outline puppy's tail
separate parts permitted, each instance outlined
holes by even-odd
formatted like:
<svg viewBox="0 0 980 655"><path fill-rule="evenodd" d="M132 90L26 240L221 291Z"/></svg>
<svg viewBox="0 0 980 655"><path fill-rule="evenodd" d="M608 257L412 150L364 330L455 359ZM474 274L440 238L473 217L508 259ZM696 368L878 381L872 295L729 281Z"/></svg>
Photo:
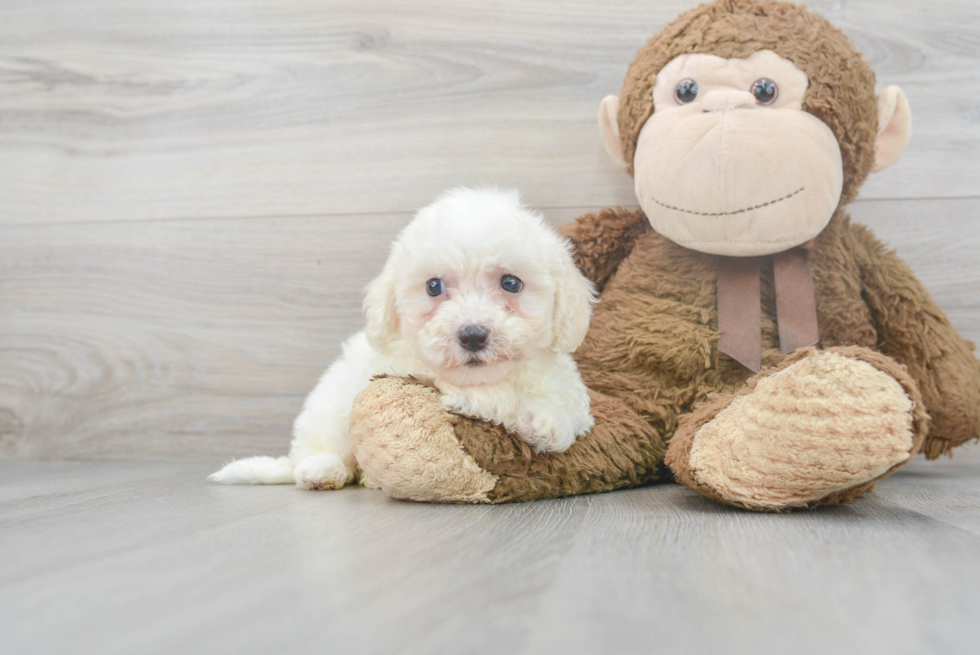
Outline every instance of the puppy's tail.
<svg viewBox="0 0 980 655"><path fill-rule="evenodd" d="M227 464L220 470L208 476L208 480L225 484L290 484L295 482L293 474L294 466L289 457L272 457L258 456L233 461Z"/></svg>

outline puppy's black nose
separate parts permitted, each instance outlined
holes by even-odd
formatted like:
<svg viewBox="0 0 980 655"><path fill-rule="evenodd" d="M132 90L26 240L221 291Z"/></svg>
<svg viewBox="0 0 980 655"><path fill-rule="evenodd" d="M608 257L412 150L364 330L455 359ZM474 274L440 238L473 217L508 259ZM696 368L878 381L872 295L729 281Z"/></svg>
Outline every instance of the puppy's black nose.
<svg viewBox="0 0 980 655"><path fill-rule="evenodd" d="M488 329L483 326L475 325L469 325L461 329L458 336L460 344L466 349L472 352L477 352L485 348L487 344L489 333Z"/></svg>

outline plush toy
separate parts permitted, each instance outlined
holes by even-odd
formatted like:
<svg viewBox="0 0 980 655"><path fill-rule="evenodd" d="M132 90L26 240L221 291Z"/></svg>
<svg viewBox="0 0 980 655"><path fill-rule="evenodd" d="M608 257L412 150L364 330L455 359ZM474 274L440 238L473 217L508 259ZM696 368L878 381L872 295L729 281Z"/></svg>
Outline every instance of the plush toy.
<svg viewBox="0 0 980 655"><path fill-rule="evenodd" d="M499 427L445 412L435 391L405 378L376 379L356 401L351 424L355 451L365 482L398 498L458 502L508 502L615 489L674 478L708 497L747 509L774 511L852 501L922 451L931 460L980 435L980 364L909 268L844 212L868 174L894 163L910 135L910 111L902 91L890 86L875 96L875 76L850 41L824 19L800 6L768 0L722 0L690 10L647 42L630 65L620 98L606 97L598 117L607 150L633 177L641 210L608 209L583 216L562 230L575 246L578 266L602 291L589 332L575 356L592 396L595 429L562 454L540 455Z"/></svg>

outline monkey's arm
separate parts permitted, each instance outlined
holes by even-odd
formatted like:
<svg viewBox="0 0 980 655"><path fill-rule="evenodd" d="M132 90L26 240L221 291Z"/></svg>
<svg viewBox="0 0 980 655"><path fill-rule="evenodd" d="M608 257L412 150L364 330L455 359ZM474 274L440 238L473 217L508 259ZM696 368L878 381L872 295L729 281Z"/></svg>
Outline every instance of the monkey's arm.
<svg viewBox="0 0 980 655"><path fill-rule="evenodd" d="M980 437L980 364L973 355L974 344L961 338L942 311L908 266L879 242L867 228L852 224L851 231L861 272L863 288L876 325L881 350L903 364L919 385L932 424L922 451L932 459L969 440Z"/></svg>
<svg viewBox="0 0 980 655"><path fill-rule="evenodd" d="M650 228L647 220L641 209L607 208L578 217L574 222L561 226L558 231L573 242L575 248L574 257L577 266L596 286L600 292L616 270L620 263L631 251L638 237Z"/></svg>

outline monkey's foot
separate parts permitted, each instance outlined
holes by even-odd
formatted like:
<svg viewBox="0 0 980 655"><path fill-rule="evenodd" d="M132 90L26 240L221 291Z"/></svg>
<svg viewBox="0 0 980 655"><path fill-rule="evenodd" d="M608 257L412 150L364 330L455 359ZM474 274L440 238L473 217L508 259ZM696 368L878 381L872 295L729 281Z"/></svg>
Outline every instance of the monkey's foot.
<svg viewBox="0 0 980 655"><path fill-rule="evenodd" d="M590 393L595 428L561 453L540 453L499 425L451 413L445 409L438 391L406 378L380 377L371 383L354 401L350 426L352 445L366 485L379 487L394 498L435 502L504 503L611 490L660 480L665 447L659 434L623 401L595 393Z"/></svg>
<svg viewBox="0 0 980 655"><path fill-rule="evenodd" d="M851 347L800 351L778 367L759 373L741 392L711 398L684 418L670 443L666 460L679 481L712 498L751 510L776 511L851 501L873 489L876 482L905 465L920 448L929 423L916 385L901 366L882 354L862 348Z"/></svg>
<svg viewBox="0 0 980 655"><path fill-rule="evenodd" d="M383 377L374 381L356 398L352 411L350 429L353 449L366 486L382 489L391 496L400 499L436 502L461 502L480 503L491 502L489 492L495 487L496 477L479 466L472 456L464 451L455 434L453 416L445 410L437 390L399 377Z"/></svg>

